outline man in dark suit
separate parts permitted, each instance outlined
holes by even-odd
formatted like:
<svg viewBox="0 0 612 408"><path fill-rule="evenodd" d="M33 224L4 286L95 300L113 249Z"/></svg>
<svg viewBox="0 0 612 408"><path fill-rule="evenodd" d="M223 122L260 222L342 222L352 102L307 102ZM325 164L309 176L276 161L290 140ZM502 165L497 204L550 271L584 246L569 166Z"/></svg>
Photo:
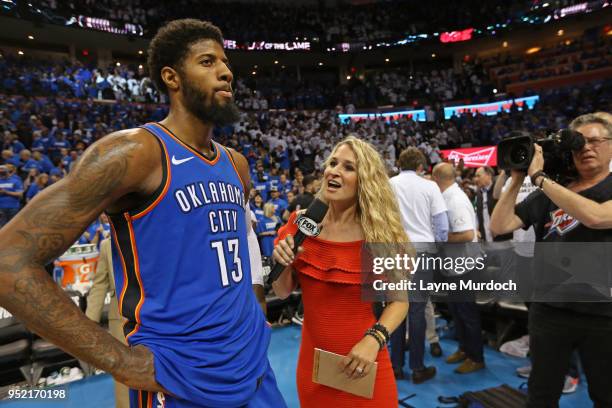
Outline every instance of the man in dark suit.
<svg viewBox="0 0 612 408"><path fill-rule="evenodd" d="M477 208L478 228L481 241L490 242L506 241L512 238L512 234L507 234L494 237L489 228L490 218L497 201L493 196L494 178L495 180L494 170L488 166L478 168L474 176L474 180L478 188L477 193Z"/></svg>

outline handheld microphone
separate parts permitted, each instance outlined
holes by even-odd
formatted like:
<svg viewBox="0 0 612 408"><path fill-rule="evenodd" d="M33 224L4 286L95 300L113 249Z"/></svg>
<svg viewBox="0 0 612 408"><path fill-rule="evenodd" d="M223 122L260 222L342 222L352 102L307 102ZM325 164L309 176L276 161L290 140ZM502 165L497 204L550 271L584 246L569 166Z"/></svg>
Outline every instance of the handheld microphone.
<svg viewBox="0 0 612 408"><path fill-rule="evenodd" d="M294 245L293 252L295 253L297 249L303 242L307 236L317 236L320 232L318 225L323 219L328 209L328 205L319 199L315 198L304 214L299 216L295 222L299 228L294 238ZM267 283L270 284L279 278L281 274L286 267L280 263L276 263L270 272Z"/></svg>

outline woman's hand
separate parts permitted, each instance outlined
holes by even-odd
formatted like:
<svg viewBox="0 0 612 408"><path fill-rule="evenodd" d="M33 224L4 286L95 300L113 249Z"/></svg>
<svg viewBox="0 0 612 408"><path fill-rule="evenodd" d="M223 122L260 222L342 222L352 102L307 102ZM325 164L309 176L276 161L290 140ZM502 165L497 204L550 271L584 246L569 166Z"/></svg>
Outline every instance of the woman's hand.
<svg viewBox="0 0 612 408"><path fill-rule="evenodd" d="M295 259L295 255L293 251L294 244L294 240L292 235L288 234L284 240L279 240L273 251L272 255L275 262L282 264L284 266L289 266ZM301 245L297 250L298 254L304 251Z"/></svg>
<svg viewBox="0 0 612 408"><path fill-rule="evenodd" d="M379 352L379 344L371 335L366 335L353 347L348 355L341 361L340 369L350 378L357 379L367 375L371 370Z"/></svg>

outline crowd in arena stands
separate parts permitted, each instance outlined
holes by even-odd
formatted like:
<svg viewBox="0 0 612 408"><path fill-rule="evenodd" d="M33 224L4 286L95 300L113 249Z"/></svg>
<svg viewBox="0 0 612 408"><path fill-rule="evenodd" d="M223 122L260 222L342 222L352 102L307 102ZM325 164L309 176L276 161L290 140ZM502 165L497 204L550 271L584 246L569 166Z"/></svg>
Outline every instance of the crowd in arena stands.
<svg viewBox="0 0 612 408"><path fill-rule="evenodd" d="M456 68L410 71L403 69L380 69L367 71L362 75L352 76L346 84L326 83L320 80L308 79L299 80L291 70L282 70L264 75L247 75L237 80L235 86L240 107L246 110L273 109L329 109L342 105L349 114L353 108L367 108L392 105L397 106L410 106L416 102L421 105L427 103L432 104L454 100L469 100L491 99L493 87L481 64L465 63Z"/></svg>
<svg viewBox="0 0 612 408"><path fill-rule="evenodd" d="M194 16L211 21L221 27L226 38L241 41L290 41L296 37L302 40L315 38L330 43L400 39L408 35L431 31L447 31L519 20L530 8L533 2L525 0L504 3L463 0L456 7L448 8L444 0L437 0L419 3L418 7L408 6L401 0L383 1L360 5L350 5L340 1L330 5L320 1L302 4L279 2L258 2L254 3L186 0L177 1L141 0L125 0L117 8L117 0L96 0L74 1L39 0L30 2L49 14L61 16L66 19L78 15L104 18L119 22L139 24L145 27L147 36L151 36L165 21ZM561 3L565 5L576 2L565 0L550 0L551 7Z"/></svg>
<svg viewBox="0 0 612 408"><path fill-rule="evenodd" d="M427 72L410 72L406 70L390 70L374 72L371 79L375 89L378 89L380 94L379 105L392 104L397 106L410 105L412 101L424 98L434 101L446 101L462 99L469 99L474 101L481 97L491 97L493 87L489 80L486 72L480 64L463 63L460 68L432 70Z"/></svg>
<svg viewBox="0 0 612 408"><path fill-rule="evenodd" d="M434 103L457 99L473 99L492 96L490 83L485 73L479 65L465 63L458 69L444 69L427 72L410 72L403 70L376 70L368 72L361 78L352 78L347 84L339 85L336 80L313 78L298 80L295 70L284 69L266 74L238 76L235 83L236 99L243 110L292 109L331 109L339 105L363 108L387 105L412 105L413 101ZM53 62L15 56L3 52L0 62L0 93L22 95L52 96L81 99L86 98L149 103L160 102L160 95L142 69L129 66L115 66L104 69L90 67L77 61L73 65L67 61Z"/></svg>
<svg viewBox="0 0 612 408"><path fill-rule="evenodd" d="M159 96L150 78L145 75L142 69L116 66L105 69L94 68L78 62L60 61L53 62L23 57L15 57L3 52L0 55L0 93L24 95L54 96L83 99L87 98L137 102L159 102Z"/></svg>
<svg viewBox="0 0 612 408"><path fill-rule="evenodd" d="M489 101L495 97L494 89L501 93L508 84L538 78L560 75L611 66L612 60L612 40L596 36L590 40L585 36L568 45L562 44L540 52L537 60L525 55L515 60L504 55L483 60L466 61L452 68L418 68L414 70L393 68L373 69L352 75L346 83L339 83L336 75L309 73L298 77L297 71L289 67L276 67L256 72L237 72L234 87L239 106L246 111L274 109L342 109L349 114L358 109L386 106L434 106L450 101L469 100L475 103ZM51 96L81 99L86 98L149 103L164 103L163 96L159 94L142 66L112 66L102 69L77 62L42 60L0 52L0 93L9 94Z"/></svg>
<svg viewBox="0 0 612 408"><path fill-rule="evenodd" d="M530 55L523 57L513 57L509 55L500 55L484 60L483 64L489 71L491 78L498 79L497 85L502 88L509 83L526 81L563 75L569 75L612 66L612 40L598 35L589 36L585 35L577 39L560 41L557 45L542 49Z"/></svg>
<svg viewBox="0 0 612 408"><path fill-rule="evenodd" d="M287 215L284 211L298 195L304 193L304 176L319 176L325 159L335 143L349 134L354 134L374 144L382 154L391 174L396 171L396 160L401 150L408 146L417 146L425 153L430 165L443 159L439 149L469 143L476 146L496 144L511 131L521 129L542 136L551 131L567 126L569 120L581 113L597 110L612 111L612 80L576 88L567 88L541 93L541 101L534 110L513 111L495 116L465 115L445 120L441 112L432 111L426 122L417 122L407 119L387 123L383 119L341 123L334 110L306 111L270 111L244 112L239 122L233 126L216 130L216 139L241 151L251 164L253 188L251 200L258 220L265 220L257 226L263 237L270 236L270 226L276 218L279 223ZM67 175L86 147L105 135L117 130L134 127L147 122L161 120L168 111L164 105L121 102L106 103L74 99L0 95L0 133L2 148L0 163L0 213L3 223L7 222L24 204L49 185ZM467 177L464 184L469 191L471 173L466 171ZM272 204L273 210L266 211L266 204Z"/></svg>

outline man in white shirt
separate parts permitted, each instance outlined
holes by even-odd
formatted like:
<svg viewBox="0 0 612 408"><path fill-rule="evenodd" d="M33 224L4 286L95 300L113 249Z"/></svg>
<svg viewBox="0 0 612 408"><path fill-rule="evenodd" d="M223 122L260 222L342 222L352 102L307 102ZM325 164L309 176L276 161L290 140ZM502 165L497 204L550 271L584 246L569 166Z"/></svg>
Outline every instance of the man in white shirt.
<svg viewBox="0 0 612 408"><path fill-rule="evenodd" d="M425 179L417 174L423 172L426 164L426 159L422 152L416 147L409 147L401 153L399 158L400 174L394 177L390 181L398 200L403 226L410 240L419 254L426 253L436 253L435 242L442 242L446 241L448 230L448 220L444 200L437 186L434 182ZM409 312L408 327L410 340L409 345L409 364L412 371L412 381L416 384L426 381L434 377L436 373L435 367L425 367L424 362L426 325L425 314L425 308L428 297L426 293L410 291L411 303ZM392 364L397 378L403 378L404 352L404 346L406 325L404 321L391 336L392 353ZM433 271L421 268L413 276L414 281L425 281L432 280Z"/></svg>
<svg viewBox="0 0 612 408"><path fill-rule="evenodd" d="M448 209L449 227L448 240L449 244L472 243L466 245L477 245L476 222L476 215L469 199L465 193L455 182L455 169L450 163L440 163L434 168L432 176L439 187ZM481 329L480 313L474 300L470 301L451 301L448 305L454 319L459 345L458 350L446 359L447 363L462 363L454 372L465 374L480 370L485 367Z"/></svg>

